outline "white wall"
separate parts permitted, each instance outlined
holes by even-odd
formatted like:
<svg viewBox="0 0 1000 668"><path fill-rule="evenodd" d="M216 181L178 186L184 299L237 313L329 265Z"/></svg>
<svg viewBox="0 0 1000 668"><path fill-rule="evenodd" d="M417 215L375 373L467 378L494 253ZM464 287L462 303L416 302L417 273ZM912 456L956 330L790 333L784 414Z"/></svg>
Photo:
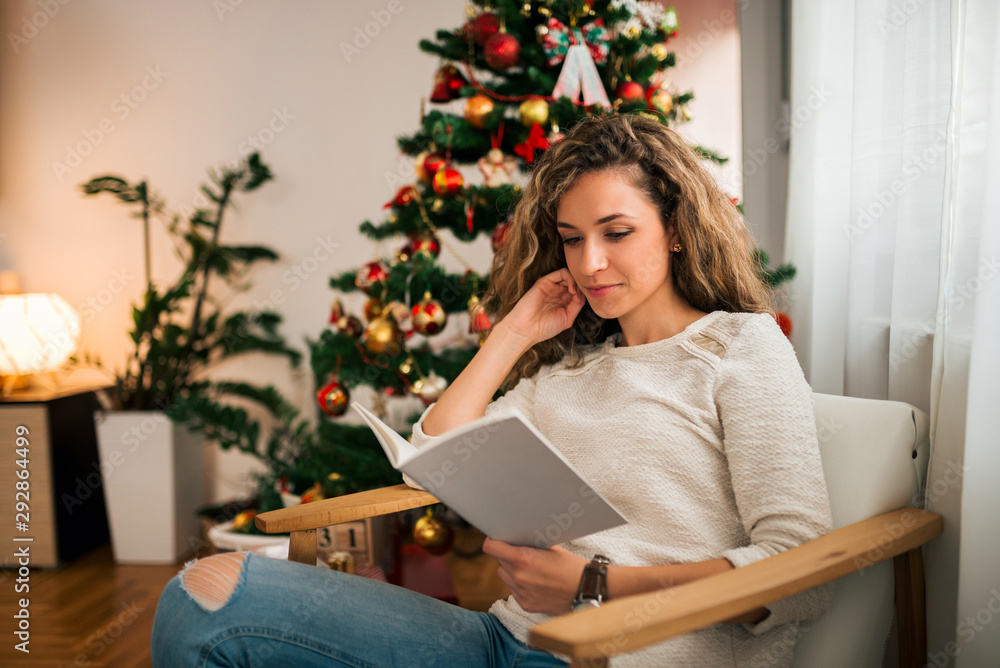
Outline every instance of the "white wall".
<svg viewBox="0 0 1000 668"><path fill-rule="evenodd" d="M191 206L206 169L238 158L249 137L257 136L277 180L238 200L239 208L224 224L224 240L269 245L281 254L280 262L255 269L250 292L226 296L233 308L263 306L277 296L287 339L305 352L304 337L315 338L324 327L333 298L327 277L357 266L375 254L374 244L356 232L362 220L382 221L382 204L394 195L399 175L411 182L413 170L396 148L395 137L417 129L421 97L429 95L438 60L419 51L417 41L461 24L466 15L462 1L416 3L412 0L339 3L303 0L279 3L232 2L232 11L219 13L231 0L154 2L10 0L0 8L4 42L0 47L0 268L18 272L23 292L57 292L85 316L80 350L96 353L113 366L123 360L130 307L143 290L140 224L111 198L83 199L77 186L95 175L112 172L133 180L145 177L174 207ZM693 139L734 158L740 155L738 35L731 21L715 36L706 24L732 5L732 0L705 3L677 2L683 30L671 49L700 34L705 44L678 69L675 81L698 94L689 131ZM257 359L222 370L277 385L311 416L313 386L307 362L297 376L277 360ZM215 478L214 501L243 491L245 472L255 462L240 455L210 452L208 465ZM162 232L154 238L153 278L173 280L178 266ZM377 35L349 61L340 48L368 25ZM462 254L477 268L488 268L489 244L484 240ZM67 153L82 144L80 162L68 162ZM323 252L327 236L340 245L330 255ZM442 254L447 269L460 272L461 264ZM384 27L372 24L374 11L389 19ZM130 109L121 95L144 98ZM296 269L315 269L300 281L292 272ZM362 301L356 296L344 301L357 312ZM50 18L41 13L45 4L59 8ZM380 250L389 256L397 244L385 242ZM24 29L33 16L40 29ZM385 10L390 4L401 8L397 15Z"/></svg>
<svg viewBox="0 0 1000 668"><path fill-rule="evenodd" d="M694 143L714 150L730 160L716 172L727 193L734 197L742 197L743 191L741 167L742 142L741 109L740 32L735 0L681 0L671 2L677 9L680 26L679 34L668 42L668 48L676 53L678 65L671 71L671 77L681 91L692 90L696 97L690 105L693 119L680 127L680 131Z"/></svg>

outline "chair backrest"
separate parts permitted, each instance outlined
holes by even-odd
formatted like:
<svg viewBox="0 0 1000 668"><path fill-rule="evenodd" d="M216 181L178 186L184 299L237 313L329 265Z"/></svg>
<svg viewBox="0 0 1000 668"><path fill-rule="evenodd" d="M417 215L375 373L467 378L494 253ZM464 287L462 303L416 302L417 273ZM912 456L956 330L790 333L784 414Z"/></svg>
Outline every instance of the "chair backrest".
<svg viewBox="0 0 1000 668"><path fill-rule="evenodd" d="M910 405L900 402L814 394L819 445L830 498L834 529L906 506L920 507L921 493L929 455L929 421L926 414ZM839 579L834 584L833 604L829 612L820 619L800 624L792 665L797 668L843 667L874 668L881 666L892 619L894 600L894 578L891 559ZM873 544L873 558L881 548Z"/></svg>

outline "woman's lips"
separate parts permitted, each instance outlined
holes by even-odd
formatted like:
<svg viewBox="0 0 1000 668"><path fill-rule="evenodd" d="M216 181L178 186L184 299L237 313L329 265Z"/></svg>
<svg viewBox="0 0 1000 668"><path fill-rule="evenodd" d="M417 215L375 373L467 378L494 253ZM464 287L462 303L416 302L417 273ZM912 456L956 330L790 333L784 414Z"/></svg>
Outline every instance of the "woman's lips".
<svg viewBox="0 0 1000 668"><path fill-rule="evenodd" d="M587 292L589 296L597 298L606 296L619 286L618 284L604 287L596 288L586 288Z"/></svg>

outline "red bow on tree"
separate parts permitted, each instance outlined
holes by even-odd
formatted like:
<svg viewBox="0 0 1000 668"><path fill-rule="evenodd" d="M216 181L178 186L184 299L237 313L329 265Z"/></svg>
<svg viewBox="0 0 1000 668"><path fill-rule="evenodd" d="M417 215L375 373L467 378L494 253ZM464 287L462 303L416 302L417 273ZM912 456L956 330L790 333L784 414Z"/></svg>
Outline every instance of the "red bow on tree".
<svg viewBox="0 0 1000 668"><path fill-rule="evenodd" d="M549 149L550 145L543 129L538 123L534 123L529 133L529 137L524 143L518 144L514 147L514 152L518 155L522 157L530 164L534 162L534 152L536 149L541 150Z"/></svg>

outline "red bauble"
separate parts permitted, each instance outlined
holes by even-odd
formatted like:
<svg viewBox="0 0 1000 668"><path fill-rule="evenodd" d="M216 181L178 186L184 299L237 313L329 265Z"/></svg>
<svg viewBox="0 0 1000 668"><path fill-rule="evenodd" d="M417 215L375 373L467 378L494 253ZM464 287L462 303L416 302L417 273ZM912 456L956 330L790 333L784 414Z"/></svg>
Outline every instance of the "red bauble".
<svg viewBox="0 0 1000 668"><path fill-rule="evenodd" d="M432 258L438 257L441 248L440 243L436 236L430 231L412 233L409 237L409 241L406 248L411 258L419 253L423 253Z"/></svg>
<svg viewBox="0 0 1000 668"><path fill-rule="evenodd" d="M487 63L491 68L501 71L513 66L518 63L521 47L515 36L505 32L492 35L484 44L484 56Z"/></svg>
<svg viewBox="0 0 1000 668"><path fill-rule="evenodd" d="M646 93L642 85L634 81L624 81L616 87L615 97L627 102L632 102L644 100Z"/></svg>
<svg viewBox="0 0 1000 668"><path fill-rule="evenodd" d="M493 231L491 235L491 246L494 253L498 252L505 244L505 239L511 225L510 221L506 221L497 226Z"/></svg>
<svg viewBox="0 0 1000 668"><path fill-rule="evenodd" d="M487 331L492 327L492 324L489 317L482 307L477 307L470 318L470 322L469 333L477 333Z"/></svg>
<svg viewBox="0 0 1000 668"><path fill-rule="evenodd" d="M333 377L330 382L318 390L316 395L317 401L321 409L329 416L334 417L338 417L344 414L348 406L349 400L349 394L347 388L342 385Z"/></svg>
<svg viewBox="0 0 1000 668"><path fill-rule="evenodd" d="M460 191L463 185L464 181L460 172L450 167L446 167L437 171L433 180L433 189L438 195L447 196L454 196Z"/></svg>
<svg viewBox="0 0 1000 668"><path fill-rule="evenodd" d="M437 171L446 165L444 157L436 153L421 154L422 158L418 157L418 161L415 169L419 180L429 184L432 183L434 177Z"/></svg>
<svg viewBox="0 0 1000 668"><path fill-rule="evenodd" d="M774 316L781 330L786 337L790 337L792 330L792 321L789 315L780 311L776 311Z"/></svg>
<svg viewBox="0 0 1000 668"><path fill-rule="evenodd" d="M425 292L424 298L413 307L411 318L414 330L428 336L438 333L444 328L447 318L446 312L440 302L431 298L431 292Z"/></svg>
<svg viewBox="0 0 1000 668"><path fill-rule="evenodd" d="M367 264L358 271L355 281L355 285L364 292L370 295L372 289L375 284L385 282L388 277L388 270L381 262L375 261Z"/></svg>
<svg viewBox="0 0 1000 668"><path fill-rule="evenodd" d="M492 327L492 322L481 304L478 296L473 295L468 302L468 309L470 318L469 333L479 333L487 331Z"/></svg>
<svg viewBox="0 0 1000 668"><path fill-rule="evenodd" d="M478 16L472 23L471 31L473 39L478 45L483 46L489 38L498 33L500 26L499 18L494 14L486 12Z"/></svg>

